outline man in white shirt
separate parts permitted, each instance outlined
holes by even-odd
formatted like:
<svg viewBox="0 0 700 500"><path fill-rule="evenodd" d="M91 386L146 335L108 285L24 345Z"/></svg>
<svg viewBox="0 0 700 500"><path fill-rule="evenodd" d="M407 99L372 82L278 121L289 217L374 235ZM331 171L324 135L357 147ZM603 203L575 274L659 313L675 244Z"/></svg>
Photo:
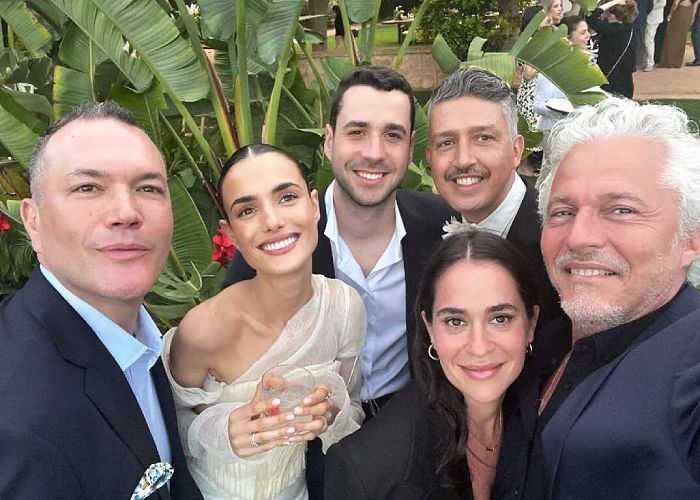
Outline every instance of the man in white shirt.
<svg viewBox="0 0 700 500"><path fill-rule="evenodd" d="M23 289L0 306L0 447L0 498L129 499L150 464L167 461L176 469L170 484L155 491L154 498L197 499L202 498L188 471L177 431L173 401L160 358L162 348L159 331L141 303L162 270L169 251L173 222L165 167L163 157L145 132L138 126L130 112L110 102L85 104L49 128L36 145L30 165L31 198L21 201L21 215L40 264Z"/></svg>
<svg viewBox="0 0 700 500"><path fill-rule="evenodd" d="M540 295L540 316L538 328L561 315L557 297L546 274L539 245L541 231L537 209L537 191L526 185L516 172L524 147L524 140L517 130L518 119L515 98L507 84L497 76L481 69L471 68L458 71L447 77L433 93L429 116L429 141L426 153L436 187L452 208L462 214L462 223L473 224L507 239L516 245L533 265L533 274L537 276Z"/></svg>

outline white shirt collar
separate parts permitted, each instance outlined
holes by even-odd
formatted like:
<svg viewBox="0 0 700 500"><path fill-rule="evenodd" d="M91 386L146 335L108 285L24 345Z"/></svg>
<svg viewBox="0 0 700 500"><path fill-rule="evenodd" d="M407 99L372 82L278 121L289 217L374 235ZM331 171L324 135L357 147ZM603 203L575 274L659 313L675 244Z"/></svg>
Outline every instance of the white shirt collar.
<svg viewBox="0 0 700 500"><path fill-rule="evenodd" d="M500 205L488 216L477 225L481 228L499 235L505 239L511 227L526 193L526 186L523 180L518 175L514 173L514 180L507 195Z"/></svg>
<svg viewBox="0 0 700 500"><path fill-rule="evenodd" d="M162 353L162 343L159 330L143 306L139 310L135 334L132 335L91 305L81 299L67 289L43 264L40 269L46 279L91 328L119 365L122 371L126 370L145 354L148 359L148 368L150 369Z"/></svg>

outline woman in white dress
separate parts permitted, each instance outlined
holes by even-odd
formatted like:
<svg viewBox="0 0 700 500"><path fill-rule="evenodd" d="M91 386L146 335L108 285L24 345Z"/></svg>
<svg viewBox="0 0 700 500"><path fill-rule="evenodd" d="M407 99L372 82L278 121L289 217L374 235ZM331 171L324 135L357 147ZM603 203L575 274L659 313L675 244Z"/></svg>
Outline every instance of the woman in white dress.
<svg viewBox="0 0 700 500"><path fill-rule="evenodd" d="M362 302L357 292L340 281L311 274L311 256L317 244L318 194L308 188L297 160L271 145L253 145L242 148L231 157L222 171L219 190L227 218L220 223L244 258L258 273L253 279L236 283L190 311L179 326L166 334L164 358L178 409L178 423L190 469L206 500L259 499L296 500L308 497L304 474L306 442L320 436L324 449L358 428L364 417L359 400L360 372L358 360L364 341L366 318ZM291 411L278 411L279 400L262 398L261 378L267 370L284 363L306 367L314 376L317 388Z"/></svg>

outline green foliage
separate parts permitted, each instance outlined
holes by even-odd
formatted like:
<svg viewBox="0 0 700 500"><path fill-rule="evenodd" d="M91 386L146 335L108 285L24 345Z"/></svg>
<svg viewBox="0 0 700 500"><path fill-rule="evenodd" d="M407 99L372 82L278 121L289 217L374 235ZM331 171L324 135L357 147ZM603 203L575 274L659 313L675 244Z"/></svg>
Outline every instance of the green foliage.
<svg viewBox="0 0 700 500"><path fill-rule="evenodd" d="M432 42L440 34L446 42L452 49L459 59L466 59L471 42L476 36L488 40L485 49L492 51L498 50L504 42L518 26L499 14L499 0L430 0L430 7L425 14L419 29L419 40L425 42Z"/></svg>

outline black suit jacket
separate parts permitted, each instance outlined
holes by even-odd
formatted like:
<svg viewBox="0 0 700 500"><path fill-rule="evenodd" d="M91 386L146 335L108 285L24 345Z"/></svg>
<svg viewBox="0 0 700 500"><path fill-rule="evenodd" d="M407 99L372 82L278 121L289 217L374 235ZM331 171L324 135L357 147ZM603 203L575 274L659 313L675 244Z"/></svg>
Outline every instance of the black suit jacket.
<svg viewBox="0 0 700 500"><path fill-rule="evenodd" d="M523 200L512 224L506 239L515 245L523 254L531 266L530 270L535 280L539 297L540 314L537 326L538 331L551 322L563 315L560 305L559 298L549 279L543 260L540 244L541 236L541 228L537 206L538 192L532 187L528 186ZM548 347L539 342L536 334L533 344L534 348L546 349Z"/></svg>
<svg viewBox="0 0 700 500"><path fill-rule="evenodd" d="M37 268L23 289L0 306L0 456L0 498L16 500L128 499L148 466L159 461L159 455L135 396L117 363L87 324L47 281ZM173 400L162 364L159 360L151 370L170 440L174 473L169 488L161 487L152 498L195 500L202 498L188 470L178 435Z"/></svg>
<svg viewBox="0 0 700 500"><path fill-rule="evenodd" d="M678 294L660 316L651 325L647 326L622 354L590 375L579 384L560 406L543 429L542 442L544 461L544 498L653 499L700 499L700 294L689 286Z"/></svg>
<svg viewBox="0 0 700 500"><path fill-rule="evenodd" d="M396 393L377 416L368 422L358 431L341 440L330 448L326 457L325 498L336 500L413 500L424 499L447 500L463 498L451 488L442 486L444 479L435 472L439 456L436 444L440 436L447 431L428 407L415 382L411 382L407 387ZM464 474L469 475L465 458Z"/></svg>
<svg viewBox="0 0 700 500"><path fill-rule="evenodd" d="M700 295L691 287L685 287L653 322L646 326L621 354L585 378L560 405L545 425L541 437L537 431L537 410L541 386L558 362L535 355L513 388L516 404L502 443L514 452L496 480L496 489L509 498L554 499L566 498L635 499L700 498L700 371L700 337L698 327L700 323ZM561 359L568 349L559 342L559 332L572 330L567 317L553 323L541 333L544 338L560 344L555 360ZM542 465L532 466L532 455L542 455L533 461Z"/></svg>
<svg viewBox="0 0 700 500"><path fill-rule="evenodd" d="M441 197L432 193L398 190L396 201L407 233L401 241L405 274L406 294L406 319L407 341L409 360L412 356L411 350L416 331L415 317L413 310L424 266L434 247L442 238L442 225L453 216L459 216L444 201ZM330 241L324 234L327 221L324 195L319 196L321 216L318 225L318 243L312 258L312 272L332 278L336 277ZM228 269L224 283L224 287L234 283L254 277L256 272L245 262L240 253L236 254Z"/></svg>

